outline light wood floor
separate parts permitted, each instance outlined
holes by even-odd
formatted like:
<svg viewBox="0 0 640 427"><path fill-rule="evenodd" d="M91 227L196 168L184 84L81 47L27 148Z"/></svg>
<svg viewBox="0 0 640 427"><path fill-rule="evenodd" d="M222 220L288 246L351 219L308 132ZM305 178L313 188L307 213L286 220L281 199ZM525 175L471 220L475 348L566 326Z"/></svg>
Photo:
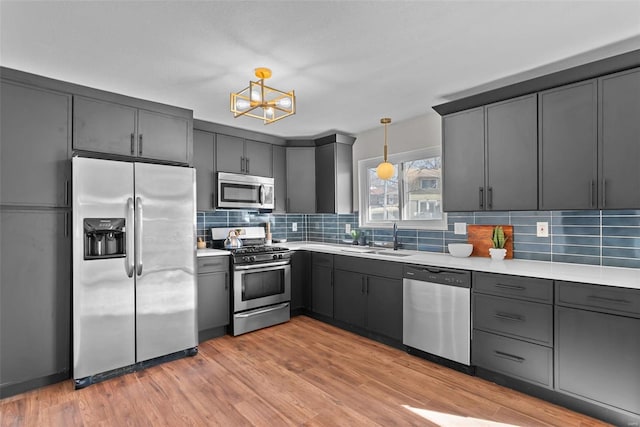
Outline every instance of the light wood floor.
<svg viewBox="0 0 640 427"><path fill-rule="evenodd" d="M474 377L451 370L301 315L287 323L234 338L228 336L201 343L198 356L164 364L75 391L71 380L6 399L0 401L0 426L240 426L247 425L402 426L406 425L439 426L589 426L604 425L596 420Z"/></svg>

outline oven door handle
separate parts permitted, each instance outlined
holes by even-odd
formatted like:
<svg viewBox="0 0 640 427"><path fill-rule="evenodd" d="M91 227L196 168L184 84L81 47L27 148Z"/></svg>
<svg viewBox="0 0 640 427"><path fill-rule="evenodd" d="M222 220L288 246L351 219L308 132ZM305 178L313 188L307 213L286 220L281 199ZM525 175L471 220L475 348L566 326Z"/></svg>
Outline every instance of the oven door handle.
<svg viewBox="0 0 640 427"><path fill-rule="evenodd" d="M276 306L269 307L264 309L253 310L253 311L245 313L235 314L234 316L238 318L247 318L256 315L264 314L269 312L283 309L289 306L288 302L280 304Z"/></svg>
<svg viewBox="0 0 640 427"><path fill-rule="evenodd" d="M278 267L283 266L290 265L290 260L274 262L251 265L242 265L234 266L233 269L237 271L258 270L268 270L274 267Z"/></svg>

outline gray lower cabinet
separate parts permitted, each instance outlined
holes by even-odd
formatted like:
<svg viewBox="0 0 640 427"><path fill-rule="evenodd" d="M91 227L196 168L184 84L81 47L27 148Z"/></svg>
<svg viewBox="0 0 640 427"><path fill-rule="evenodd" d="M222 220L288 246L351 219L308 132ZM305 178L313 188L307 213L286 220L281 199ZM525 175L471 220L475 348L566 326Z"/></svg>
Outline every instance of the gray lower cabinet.
<svg viewBox="0 0 640 427"><path fill-rule="evenodd" d="M333 279L333 255L329 254L319 253L315 252L311 254L311 299L310 303L312 312L332 319L334 315L334 297L333 292L334 288Z"/></svg>
<svg viewBox="0 0 640 427"><path fill-rule="evenodd" d="M222 172L246 174L269 177L273 176L272 144L260 142L229 135L216 134L216 170Z"/></svg>
<svg viewBox="0 0 640 427"><path fill-rule="evenodd" d="M335 256L334 261L334 319L344 322L350 325L365 329L376 334L383 335L398 341L402 341L402 263L388 262L343 256Z"/></svg>
<svg viewBox="0 0 640 427"><path fill-rule="evenodd" d="M286 181L287 191L287 213L316 213L316 174L315 147L286 147L286 169L287 177Z"/></svg>
<svg viewBox="0 0 640 427"><path fill-rule="evenodd" d="M191 142L192 123L190 118L141 109L122 104L79 96L74 96L74 116L73 149L116 155L153 159L187 164L191 162L192 140Z"/></svg>
<svg viewBox="0 0 640 427"><path fill-rule="evenodd" d="M640 156L640 97L640 67L633 70L604 77L598 80L599 92L599 160L600 164L599 199L600 208L606 209L617 209L640 208L640 170L638 163Z"/></svg>
<svg viewBox="0 0 640 427"><path fill-rule="evenodd" d="M311 308L310 307L311 290L310 275L310 271L311 253L304 251L293 251L291 258L291 311L296 312Z"/></svg>
<svg viewBox="0 0 640 427"><path fill-rule="evenodd" d="M227 256L215 256L211 257L198 257L198 274L197 278L198 290L198 321L199 341L201 342L224 333L224 329L230 322L230 291L229 260Z"/></svg>
<svg viewBox="0 0 640 427"><path fill-rule="evenodd" d="M537 163L537 95L528 95L523 97L513 99L453 114L443 117L443 161L444 185L443 206L446 211L512 210L536 210L538 205L537 180L538 176Z"/></svg>
<svg viewBox="0 0 640 427"><path fill-rule="evenodd" d="M69 206L70 178L70 167L69 156L71 144L71 99L70 95L9 82L3 80L1 88L0 162L1 204L8 205L62 207Z"/></svg>
<svg viewBox="0 0 640 427"><path fill-rule="evenodd" d="M61 210L2 210L1 218L2 235L0 253L1 272L0 289L0 398L69 378L70 372L71 337L71 267L70 254L71 242L69 230L70 212Z"/></svg>
<svg viewBox="0 0 640 427"><path fill-rule="evenodd" d="M555 339L556 383L558 391L599 403L640 416L640 371L637 358L640 353L640 290L610 287L567 282L557 282Z"/></svg>
<svg viewBox="0 0 640 427"><path fill-rule="evenodd" d="M215 187L214 153L215 147L214 142L215 134L197 130L193 130L193 137L194 165L196 171L196 205L198 211L209 211L215 208L214 196Z"/></svg>
<svg viewBox="0 0 640 427"><path fill-rule="evenodd" d="M488 273L474 272L472 294L473 331L472 352L472 364L550 389L553 387L553 280L530 278Z"/></svg>
<svg viewBox="0 0 640 427"><path fill-rule="evenodd" d="M568 209L589 209L597 207L597 80L591 80L546 91L539 93L539 208L545 210Z"/></svg>
<svg viewBox="0 0 640 427"><path fill-rule="evenodd" d="M273 213L286 213L287 187L286 155L286 148L283 146L275 145L272 147L273 153L273 167L274 189L274 206Z"/></svg>

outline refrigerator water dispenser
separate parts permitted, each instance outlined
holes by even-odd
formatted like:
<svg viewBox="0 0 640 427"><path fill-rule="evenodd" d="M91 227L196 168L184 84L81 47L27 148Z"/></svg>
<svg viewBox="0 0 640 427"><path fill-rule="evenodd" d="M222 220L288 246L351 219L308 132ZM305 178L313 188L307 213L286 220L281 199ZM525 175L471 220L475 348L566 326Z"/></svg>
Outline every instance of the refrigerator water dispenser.
<svg viewBox="0 0 640 427"><path fill-rule="evenodd" d="M125 245L125 218L84 218L84 260L94 259L115 258L126 256Z"/></svg>

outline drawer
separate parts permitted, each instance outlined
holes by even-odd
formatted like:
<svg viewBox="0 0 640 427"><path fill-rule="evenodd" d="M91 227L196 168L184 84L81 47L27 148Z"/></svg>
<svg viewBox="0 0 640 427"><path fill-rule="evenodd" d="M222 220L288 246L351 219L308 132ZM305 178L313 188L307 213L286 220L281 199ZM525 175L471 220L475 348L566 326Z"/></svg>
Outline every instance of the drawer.
<svg viewBox="0 0 640 427"><path fill-rule="evenodd" d="M579 308L607 313L623 315L640 318L640 289L619 288L614 286L609 286L595 285L571 282L557 281L557 287L556 304L564 306Z"/></svg>
<svg viewBox="0 0 640 427"><path fill-rule="evenodd" d="M507 275L477 272L473 272L473 291L493 295L517 298L539 302L553 303L553 281L548 279L544 279Z"/></svg>
<svg viewBox="0 0 640 427"><path fill-rule="evenodd" d="M202 257L198 258L198 274L213 272L224 272L229 270L229 256L210 256L208 257Z"/></svg>
<svg viewBox="0 0 640 427"><path fill-rule="evenodd" d="M486 369L549 388L553 387L553 353L551 348L485 332L474 329L472 345L472 364Z"/></svg>
<svg viewBox="0 0 640 427"><path fill-rule="evenodd" d="M402 279L403 269L403 265L401 262L387 261L383 261L375 259L370 259L353 256L341 255L337 255L335 258L335 268L347 271L357 272L362 274L386 277L396 279Z"/></svg>
<svg viewBox="0 0 640 427"><path fill-rule="evenodd" d="M311 261L313 265L318 265L322 266L333 267L333 255L331 254L322 253L318 252L313 252L311 255Z"/></svg>
<svg viewBox="0 0 640 427"><path fill-rule="evenodd" d="M477 294L473 294L473 310L474 328L508 335L516 338L534 341L539 344L553 346L553 312L552 305L525 301L508 298Z"/></svg>

